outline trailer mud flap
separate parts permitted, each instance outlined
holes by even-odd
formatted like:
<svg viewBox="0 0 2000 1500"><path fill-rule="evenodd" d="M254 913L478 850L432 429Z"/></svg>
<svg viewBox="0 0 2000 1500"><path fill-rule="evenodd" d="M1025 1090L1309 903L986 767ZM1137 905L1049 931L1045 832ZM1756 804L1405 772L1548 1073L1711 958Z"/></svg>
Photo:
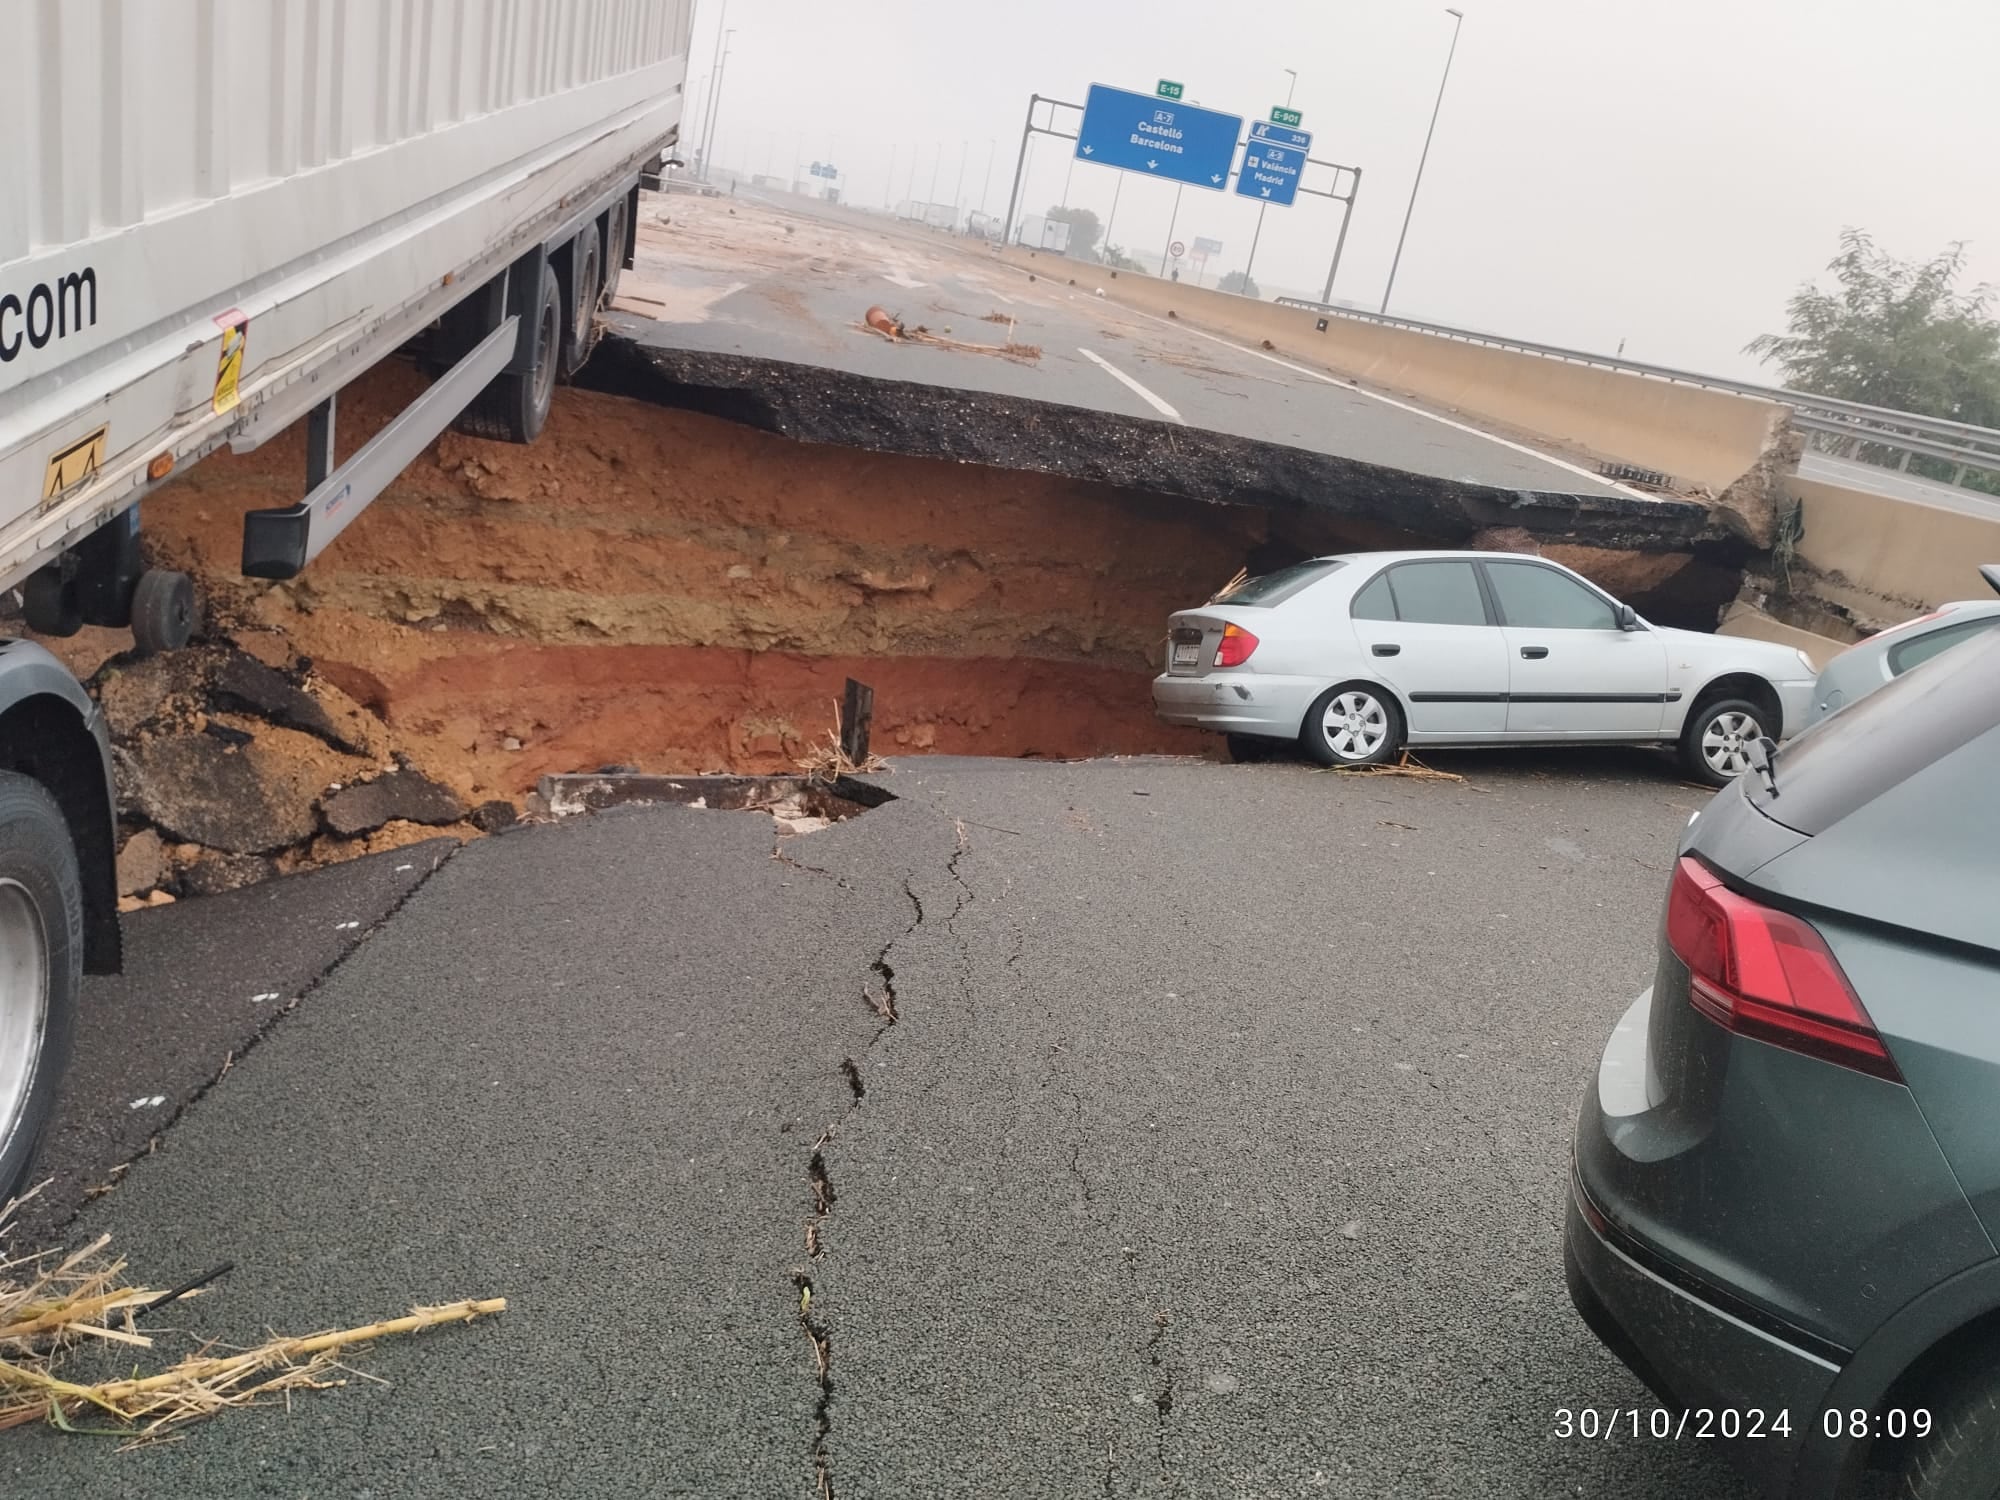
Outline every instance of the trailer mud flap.
<svg viewBox="0 0 2000 1500"><path fill-rule="evenodd" d="M440 434L514 357L520 319L510 315L366 444L324 479L297 506L249 512L244 518L243 575L280 581L297 576Z"/></svg>

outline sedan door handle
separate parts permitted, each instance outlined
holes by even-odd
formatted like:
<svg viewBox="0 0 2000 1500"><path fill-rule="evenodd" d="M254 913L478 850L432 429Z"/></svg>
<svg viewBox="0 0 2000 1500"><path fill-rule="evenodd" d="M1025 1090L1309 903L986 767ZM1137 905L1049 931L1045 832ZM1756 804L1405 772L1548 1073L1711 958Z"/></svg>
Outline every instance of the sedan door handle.
<svg viewBox="0 0 2000 1500"><path fill-rule="evenodd" d="M1549 654L1549 648L1542 646L1522 646L1520 653L1523 658L1533 660L1546 658Z"/></svg>
<svg viewBox="0 0 2000 1500"><path fill-rule="evenodd" d="M1371 646L1372 655L1379 657L1392 657L1398 655L1401 649L1399 644L1382 644L1378 643Z"/></svg>

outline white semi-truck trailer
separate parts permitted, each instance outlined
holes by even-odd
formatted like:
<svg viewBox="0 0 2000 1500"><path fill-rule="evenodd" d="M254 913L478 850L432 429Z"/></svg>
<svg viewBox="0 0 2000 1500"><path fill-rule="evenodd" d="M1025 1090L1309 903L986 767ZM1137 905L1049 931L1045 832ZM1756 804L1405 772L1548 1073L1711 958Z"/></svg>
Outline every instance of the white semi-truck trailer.
<svg viewBox="0 0 2000 1500"><path fill-rule="evenodd" d="M250 577L296 575L447 425L518 443L535 439L558 382L590 354L599 310L632 252L639 184L672 158L683 121L691 0L48 0L22 7L9 39L21 64L0 94L0 591L16 589L30 630L63 637L88 624L130 628L139 650L169 650L188 641L199 608L186 575L146 566L140 517L147 491L223 445L246 452L304 419L309 442L295 500L246 517L242 568ZM114 806L106 725L82 686L41 646L0 640L0 1203L25 1173L67 1060L82 973L118 969ZM414 353L435 375L428 389L363 446L336 457L337 392L396 350Z"/></svg>

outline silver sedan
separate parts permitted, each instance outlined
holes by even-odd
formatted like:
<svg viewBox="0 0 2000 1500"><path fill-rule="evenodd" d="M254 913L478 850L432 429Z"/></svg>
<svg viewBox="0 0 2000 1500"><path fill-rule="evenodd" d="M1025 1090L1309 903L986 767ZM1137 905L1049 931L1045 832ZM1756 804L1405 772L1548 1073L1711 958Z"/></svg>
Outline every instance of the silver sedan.
<svg viewBox="0 0 2000 1500"><path fill-rule="evenodd" d="M1949 603L1935 611L1869 637L1831 660L1818 677L1805 723L1815 723L1948 649L1979 637L2000 622L2000 600ZM1982 566L1980 575L2000 594L2000 563Z"/></svg>

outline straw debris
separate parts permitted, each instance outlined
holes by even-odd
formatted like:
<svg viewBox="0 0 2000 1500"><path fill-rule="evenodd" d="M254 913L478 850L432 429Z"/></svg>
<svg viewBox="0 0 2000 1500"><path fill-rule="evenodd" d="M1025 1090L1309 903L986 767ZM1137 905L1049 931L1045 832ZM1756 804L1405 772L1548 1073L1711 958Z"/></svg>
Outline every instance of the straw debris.
<svg viewBox="0 0 2000 1500"><path fill-rule="evenodd" d="M844 726L840 702L834 700L834 728L828 732L825 743L815 743L794 763L812 780L832 782L843 777L874 773L886 769L887 763L879 756L871 753L861 762L853 761L844 748Z"/></svg>
<svg viewBox="0 0 2000 1500"><path fill-rule="evenodd" d="M231 1268L226 1265L166 1292L130 1284L125 1260L109 1255L107 1234L62 1259L53 1251L0 1260L0 1430L46 1421L64 1431L150 1441L169 1428L299 1390L345 1385L337 1356L378 1339L504 1312L506 1299L469 1300L412 1310L403 1317L233 1350L211 1342L158 1372L90 1383L63 1377L66 1355L88 1346L110 1344L142 1351L155 1348L155 1336L139 1330L139 1319L183 1298L200 1294L205 1284ZM0 1241L4 1241L8 1221L33 1193L0 1207ZM79 1418L101 1423L108 1418L119 1426L76 1425Z"/></svg>

